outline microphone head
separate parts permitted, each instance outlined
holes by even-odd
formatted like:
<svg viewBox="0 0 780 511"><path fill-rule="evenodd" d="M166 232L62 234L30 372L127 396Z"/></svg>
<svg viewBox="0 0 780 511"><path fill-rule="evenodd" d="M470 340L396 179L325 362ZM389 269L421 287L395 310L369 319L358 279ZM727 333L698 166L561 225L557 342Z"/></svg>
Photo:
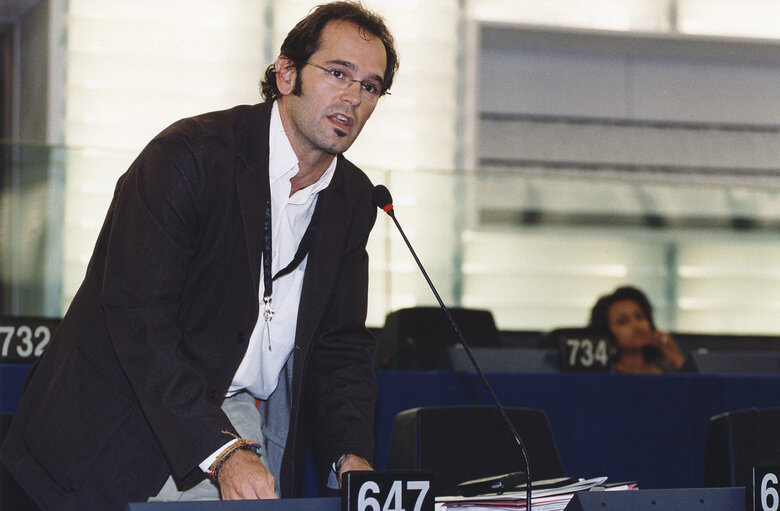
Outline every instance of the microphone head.
<svg viewBox="0 0 780 511"><path fill-rule="evenodd" d="M390 193L386 186L380 184L375 186L372 192L372 200L376 206L389 214L393 209L392 198Z"/></svg>

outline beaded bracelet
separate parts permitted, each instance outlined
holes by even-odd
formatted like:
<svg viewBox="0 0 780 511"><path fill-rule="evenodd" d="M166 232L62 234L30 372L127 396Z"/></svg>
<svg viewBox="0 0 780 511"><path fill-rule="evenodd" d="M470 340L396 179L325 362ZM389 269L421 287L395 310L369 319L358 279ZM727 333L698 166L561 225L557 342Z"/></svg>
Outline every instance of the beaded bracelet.
<svg viewBox="0 0 780 511"><path fill-rule="evenodd" d="M239 450L249 450L260 456L261 445L251 440L238 437L232 433L227 431L222 432L235 437L237 441L225 449L218 456L209 468L208 475L216 482L218 477L219 471L226 460Z"/></svg>

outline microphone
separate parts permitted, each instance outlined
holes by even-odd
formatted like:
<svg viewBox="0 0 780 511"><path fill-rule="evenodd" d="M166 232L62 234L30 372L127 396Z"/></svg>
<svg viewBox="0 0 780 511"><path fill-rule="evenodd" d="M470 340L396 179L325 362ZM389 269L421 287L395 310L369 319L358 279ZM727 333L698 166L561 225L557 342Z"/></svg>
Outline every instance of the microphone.
<svg viewBox="0 0 780 511"><path fill-rule="evenodd" d="M491 398L520 449L524 459L526 474L526 509L531 510L531 477L528 454L524 444L488 381L477 361L471 349L452 316L440 296L397 219L395 215L391 194L386 186L380 184L375 186L372 192L372 200L377 207L385 212L391 217L439 304L446 315L452 328L471 362L481 379ZM483 488L496 490L501 494L506 488L506 481L516 479L516 474L509 474L495 478L473 481L479 485L471 490L478 490Z"/></svg>

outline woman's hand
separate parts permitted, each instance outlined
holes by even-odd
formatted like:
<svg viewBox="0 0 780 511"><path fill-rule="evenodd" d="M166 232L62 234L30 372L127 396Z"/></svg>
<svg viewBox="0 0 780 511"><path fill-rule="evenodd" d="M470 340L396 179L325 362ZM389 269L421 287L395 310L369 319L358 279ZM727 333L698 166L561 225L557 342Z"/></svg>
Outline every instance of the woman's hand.
<svg viewBox="0 0 780 511"><path fill-rule="evenodd" d="M660 350L667 362L675 371L680 369L683 365L685 361L685 357L673 337L667 333L659 331L653 331L648 337L648 345L654 346Z"/></svg>

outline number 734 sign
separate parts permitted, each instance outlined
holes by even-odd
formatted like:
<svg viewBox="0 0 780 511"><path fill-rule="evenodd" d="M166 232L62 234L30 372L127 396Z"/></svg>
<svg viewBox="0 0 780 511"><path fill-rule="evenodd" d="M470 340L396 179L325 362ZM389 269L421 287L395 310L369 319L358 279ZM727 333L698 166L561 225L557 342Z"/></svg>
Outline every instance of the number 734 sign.
<svg viewBox="0 0 780 511"><path fill-rule="evenodd" d="M611 350L609 341L607 337L587 333L578 335L561 335L559 342L562 369L569 371L606 372L611 369Z"/></svg>

